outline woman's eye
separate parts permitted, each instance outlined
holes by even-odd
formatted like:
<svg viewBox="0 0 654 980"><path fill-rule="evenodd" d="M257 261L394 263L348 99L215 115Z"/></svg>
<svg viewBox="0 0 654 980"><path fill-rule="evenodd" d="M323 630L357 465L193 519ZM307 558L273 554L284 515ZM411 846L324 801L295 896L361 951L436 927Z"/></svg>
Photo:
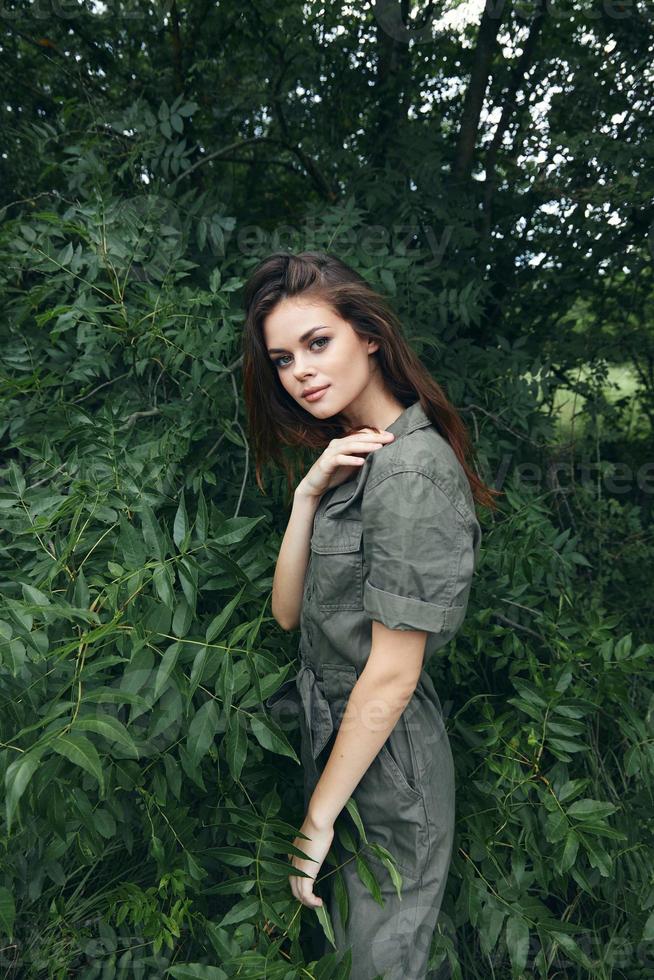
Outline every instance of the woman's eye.
<svg viewBox="0 0 654 980"><path fill-rule="evenodd" d="M322 350L329 342L330 338L326 337L319 337L311 341L309 345L310 348L315 343L325 342L317 350ZM278 367L285 367L287 364L282 363L289 355L283 355L283 356L274 360L274 364Z"/></svg>

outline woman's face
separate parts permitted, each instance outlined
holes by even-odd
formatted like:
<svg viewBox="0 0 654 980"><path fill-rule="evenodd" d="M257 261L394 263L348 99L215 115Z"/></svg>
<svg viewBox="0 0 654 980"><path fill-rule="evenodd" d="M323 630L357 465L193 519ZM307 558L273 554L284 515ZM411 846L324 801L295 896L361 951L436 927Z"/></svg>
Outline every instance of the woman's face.
<svg viewBox="0 0 654 980"><path fill-rule="evenodd" d="M342 320L331 308L318 301L303 300L299 297L282 299L265 319L263 327L265 345L282 385L292 398L306 410L318 418L327 418L344 410L359 397L369 384L374 365L370 355L380 347L376 341L359 336L347 321ZM324 392L315 400L306 397L306 390L324 387Z"/></svg>

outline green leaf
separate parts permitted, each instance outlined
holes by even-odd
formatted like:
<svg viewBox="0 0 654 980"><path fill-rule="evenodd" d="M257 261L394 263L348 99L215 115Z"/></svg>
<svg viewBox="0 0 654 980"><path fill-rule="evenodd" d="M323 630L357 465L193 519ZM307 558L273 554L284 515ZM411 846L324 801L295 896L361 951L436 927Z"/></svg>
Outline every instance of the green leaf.
<svg viewBox="0 0 654 980"><path fill-rule="evenodd" d="M577 962L587 970L590 971L588 975L592 975L593 969L593 964L571 936L565 933L554 930L551 934L551 939L558 943L573 962Z"/></svg>
<svg viewBox="0 0 654 980"><path fill-rule="evenodd" d="M132 704L146 711L149 706L148 702L141 696L128 690L118 689L107 687L99 687L94 690L90 690L83 692L82 703L91 702L121 704Z"/></svg>
<svg viewBox="0 0 654 980"><path fill-rule="evenodd" d="M336 902L336 906L342 927L345 927L348 918L349 906L349 902L347 890L343 873L341 868L338 867L333 877L333 891Z"/></svg>
<svg viewBox="0 0 654 980"><path fill-rule="evenodd" d="M248 867L255 863L255 857L251 852L243 848L232 846L220 846L218 847L212 847L209 852L212 859L216 859L229 866L238 867Z"/></svg>
<svg viewBox="0 0 654 980"><path fill-rule="evenodd" d="M95 829L106 839L110 839L116 835L116 821L112 814L105 808L98 808L94 811L93 818Z"/></svg>
<svg viewBox="0 0 654 980"><path fill-rule="evenodd" d="M153 579L158 596L167 608L172 611L175 605L175 597L173 587L173 580L171 568L168 563L161 563L156 566L153 571Z"/></svg>
<svg viewBox="0 0 654 980"><path fill-rule="evenodd" d="M559 863L559 870L561 874L565 874L574 864L577 856L579 844L579 839L577 835L574 831L569 831L566 837L563 853Z"/></svg>
<svg viewBox="0 0 654 980"><path fill-rule="evenodd" d="M202 680L205 666L208 654L208 650L206 646L202 646L198 651L194 659L189 682L189 696L191 699Z"/></svg>
<svg viewBox="0 0 654 980"><path fill-rule="evenodd" d="M158 699L167 685L170 675L175 667L182 647L181 643L175 642L170 645L166 651L158 668L154 686L153 702Z"/></svg>
<svg viewBox="0 0 654 980"><path fill-rule="evenodd" d="M173 540L179 549L188 531L188 518L185 504L184 491L182 490L180 495L180 499L177 511L175 515L173 529Z"/></svg>
<svg viewBox="0 0 654 980"><path fill-rule="evenodd" d="M208 532L208 515L206 503L202 487L201 486L198 497L195 526L195 531L197 536L201 543L206 543Z"/></svg>
<svg viewBox="0 0 654 980"><path fill-rule="evenodd" d="M175 636L182 638L187 635L193 622L194 614L185 597L181 596L177 601L175 606L172 624L172 631Z"/></svg>
<svg viewBox="0 0 654 980"><path fill-rule="evenodd" d="M28 603L44 608L50 608L52 604L49 598L41 591L32 585L21 583L21 587L24 599Z"/></svg>
<svg viewBox="0 0 654 980"><path fill-rule="evenodd" d="M70 262L72 258L73 254L73 246L71 242L68 242L66 246L61 250L57 256L56 260L59 264L63 266L67 266Z"/></svg>
<svg viewBox="0 0 654 980"><path fill-rule="evenodd" d="M166 968L166 976L174 977L174 980L228 980L228 974L218 967L200 963L190 963L177 965Z"/></svg>
<svg viewBox="0 0 654 980"><path fill-rule="evenodd" d="M397 867L396 861L394 857L388 850L378 843L369 841L366 845L370 850L384 865L388 871L399 898L401 895L402 883L403 879Z"/></svg>
<svg viewBox="0 0 654 980"><path fill-rule="evenodd" d="M371 894L374 901L382 907L385 905L380 886L371 867L361 853L356 855L355 863L358 875L362 882Z"/></svg>
<svg viewBox="0 0 654 980"><path fill-rule="evenodd" d="M255 518L243 517L229 518L222 523L216 534L215 543L222 546L236 544L243 540L260 522L266 519L264 514Z"/></svg>
<svg viewBox="0 0 654 980"><path fill-rule="evenodd" d="M567 739L548 737L546 743L548 747L556 749L564 753L571 752L571 753L583 751L589 747L586 744L578 741L574 741Z"/></svg>
<svg viewBox="0 0 654 980"><path fill-rule="evenodd" d="M529 946L529 927L525 919L521 916L512 915L507 921L505 932L506 942L510 957L514 976L519 975L524 971L527 959Z"/></svg>
<svg viewBox="0 0 654 980"><path fill-rule="evenodd" d="M81 566L77 572L73 596L73 604L78 607L87 609L90 605L90 594L82 566Z"/></svg>
<svg viewBox="0 0 654 980"><path fill-rule="evenodd" d="M247 749L248 745L247 734L244 726L240 721L240 713L236 713L231 719L225 737L225 749L227 761L233 780L240 779L243 766L247 757Z"/></svg>
<svg viewBox="0 0 654 980"><path fill-rule="evenodd" d="M380 271L380 277L383 284L386 289L391 295L395 295L397 290L395 279L392 272L386 268L382 268Z"/></svg>
<svg viewBox="0 0 654 980"><path fill-rule="evenodd" d="M12 822L18 803L35 771L39 766L45 747L41 746L29 750L22 754L8 766L5 775L7 835L10 833Z"/></svg>
<svg viewBox="0 0 654 980"><path fill-rule="evenodd" d="M324 901L321 905L315 907L314 910L321 925L324 933L327 939L335 949L337 948L333 926L327 905Z"/></svg>
<svg viewBox="0 0 654 980"><path fill-rule="evenodd" d="M50 743L53 750L66 758L75 765L87 771L97 779L100 789L101 797L104 797L105 791L104 775L98 753L93 743L83 736L71 731L64 735L59 735Z"/></svg>
<svg viewBox="0 0 654 980"><path fill-rule="evenodd" d="M256 896L249 896L244 899L232 907L220 921L218 925L222 927L242 922L253 917L259 911L259 898Z"/></svg>
<svg viewBox="0 0 654 980"><path fill-rule="evenodd" d="M13 930L15 919L15 902L12 894L5 886L0 886L0 936L8 938L11 943L13 936Z"/></svg>
<svg viewBox="0 0 654 980"><path fill-rule="evenodd" d="M73 731L94 731L113 743L118 743L135 758L139 758L139 751L132 737L126 728L118 719L108 715L99 715L92 717L84 716L77 719L74 724Z"/></svg>
<svg viewBox="0 0 654 980"><path fill-rule="evenodd" d="M582 792L589 782L589 778L585 777L566 781L560 788L557 795L558 795L559 802L563 802Z"/></svg>
<svg viewBox="0 0 654 980"><path fill-rule="evenodd" d="M130 662L124 672L119 685L120 691L135 694L147 683L151 682L154 662L154 652L148 648L144 647L135 651ZM146 698L142 703L146 708L150 706L150 701ZM137 715L134 711L132 719Z"/></svg>
<svg viewBox="0 0 654 980"><path fill-rule="evenodd" d="M290 757L300 765L300 762L294 750L284 735L275 722L265 716L259 715L252 715L250 719L250 724L252 732L259 743L265 748L273 752Z"/></svg>
<svg viewBox="0 0 654 980"><path fill-rule="evenodd" d="M206 643L212 642L215 637L222 633L225 626L231 617L232 614L239 604L245 587L243 585L237 594L233 598L211 622L206 631Z"/></svg>
<svg viewBox="0 0 654 980"><path fill-rule="evenodd" d="M368 843L368 842L364 826L354 797L350 797L345 804L345 808L352 818L359 833L361 839L364 843Z"/></svg>
<svg viewBox="0 0 654 980"><path fill-rule="evenodd" d="M534 687L533 685L523 679L516 677L512 677L512 683L514 687L525 701L537 706L546 707L548 703Z"/></svg>
<svg viewBox="0 0 654 980"><path fill-rule="evenodd" d="M26 482L21 470L17 463L13 458L9 463L9 481L11 486L15 490L19 497L22 497L26 488Z"/></svg>
<svg viewBox="0 0 654 980"><path fill-rule="evenodd" d="M193 102L189 102L179 107L177 111L182 116L186 117L192 115L199 107L198 103Z"/></svg>
<svg viewBox="0 0 654 980"><path fill-rule="evenodd" d="M586 849L591 866L596 868L602 876L608 878L611 874L612 861L610 857L601 846L592 841L586 836L580 834L585 849Z"/></svg>
<svg viewBox="0 0 654 980"><path fill-rule="evenodd" d="M143 534L143 538L151 556L155 557L161 562L165 561L166 553L166 547L165 538L152 509L148 503L144 502L141 505L141 519Z"/></svg>
<svg viewBox="0 0 654 980"><path fill-rule="evenodd" d="M601 801L589 798L585 798L574 802L567 810L568 817L575 817L580 820L591 819L595 819L605 817L615 812L617 808L613 803Z"/></svg>
<svg viewBox="0 0 654 980"><path fill-rule="evenodd" d="M164 756L164 765L166 773L166 777L169 785L175 797L179 800L181 792L181 770L177 761L167 752Z"/></svg>
<svg viewBox="0 0 654 980"><path fill-rule="evenodd" d="M507 913L506 908L498 908L489 901L484 906L481 913L481 928L479 934L480 943L486 956L490 956L498 941Z"/></svg>
<svg viewBox="0 0 654 980"><path fill-rule="evenodd" d="M614 653L616 660L620 661L628 658L632 648L632 634L630 633L621 638L615 645Z"/></svg>
<svg viewBox="0 0 654 980"><path fill-rule="evenodd" d="M191 610L195 613L197 602L198 567L189 556L181 559L177 567L177 571L180 583L185 597Z"/></svg>
<svg viewBox="0 0 654 980"><path fill-rule="evenodd" d="M143 546L143 537L126 518L123 514L120 517L120 532L119 543L124 563L129 570L135 570L143 567L146 561L145 550Z"/></svg>
<svg viewBox="0 0 654 980"><path fill-rule="evenodd" d="M211 698L202 705L195 714L190 724L187 739L187 748L192 762L195 767L208 751L213 741L219 725L219 716L215 700Z"/></svg>

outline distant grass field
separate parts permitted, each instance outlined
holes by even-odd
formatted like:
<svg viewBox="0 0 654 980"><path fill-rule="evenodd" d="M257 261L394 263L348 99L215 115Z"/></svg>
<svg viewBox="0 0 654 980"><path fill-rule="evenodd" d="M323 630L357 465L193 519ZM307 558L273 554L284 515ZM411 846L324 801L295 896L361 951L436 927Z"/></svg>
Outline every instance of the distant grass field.
<svg viewBox="0 0 654 980"><path fill-rule="evenodd" d="M649 430L648 420L639 409L637 394L638 380L631 365L613 365L609 368L607 382L604 390L607 401L613 403L623 398L631 398L631 405L627 415L629 422L625 437L628 438L636 435L639 428L643 431ZM574 433L580 437L585 430L586 416L584 410L586 398L562 387L556 390L554 404L557 427L560 434L568 438ZM591 366L589 365L580 370L578 376L580 380L587 380L591 374Z"/></svg>

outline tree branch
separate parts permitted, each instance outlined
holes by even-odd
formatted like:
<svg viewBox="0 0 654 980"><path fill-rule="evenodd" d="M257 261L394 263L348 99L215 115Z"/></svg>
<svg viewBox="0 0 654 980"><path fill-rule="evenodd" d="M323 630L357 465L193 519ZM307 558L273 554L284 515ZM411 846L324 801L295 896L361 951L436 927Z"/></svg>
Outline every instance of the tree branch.
<svg viewBox="0 0 654 980"><path fill-rule="evenodd" d="M175 76L178 96L184 92L184 75L182 53L183 49L183 45L180 28L179 14L176 0L172 0L171 5L170 17L174 72Z"/></svg>
<svg viewBox="0 0 654 980"><path fill-rule="evenodd" d="M250 144L264 142L279 142L269 137L252 137L228 145L207 155L202 157L172 181L169 186L173 186L181 179L188 176L200 167L211 161L225 156L234 150L238 150Z"/></svg>
<svg viewBox="0 0 654 980"><path fill-rule="evenodd" d="M466 93L459 132L452 169L452 178L455 183L467 181L471 175L481 113L490 73L493 56L497 47L497 37L501 24L507 0L497 0L496 6L490 6L487 0L480 23L469 83Z"/></svg>
<svg viewBox="0 0 654 980"><path fill-rule="evenodd" d="M485 239L490 238L491 212L492 199L496 184L496 168L498 154L512 115L516 107L516 99L519 88L524 82L527 73L532 64L538 41L544 22L545 10L545 0L538 0L538 7L531 22L528 36L525 42L520 56L511 74L504 101L501 117L486 154L485 166L483 234Z"/></svg>

